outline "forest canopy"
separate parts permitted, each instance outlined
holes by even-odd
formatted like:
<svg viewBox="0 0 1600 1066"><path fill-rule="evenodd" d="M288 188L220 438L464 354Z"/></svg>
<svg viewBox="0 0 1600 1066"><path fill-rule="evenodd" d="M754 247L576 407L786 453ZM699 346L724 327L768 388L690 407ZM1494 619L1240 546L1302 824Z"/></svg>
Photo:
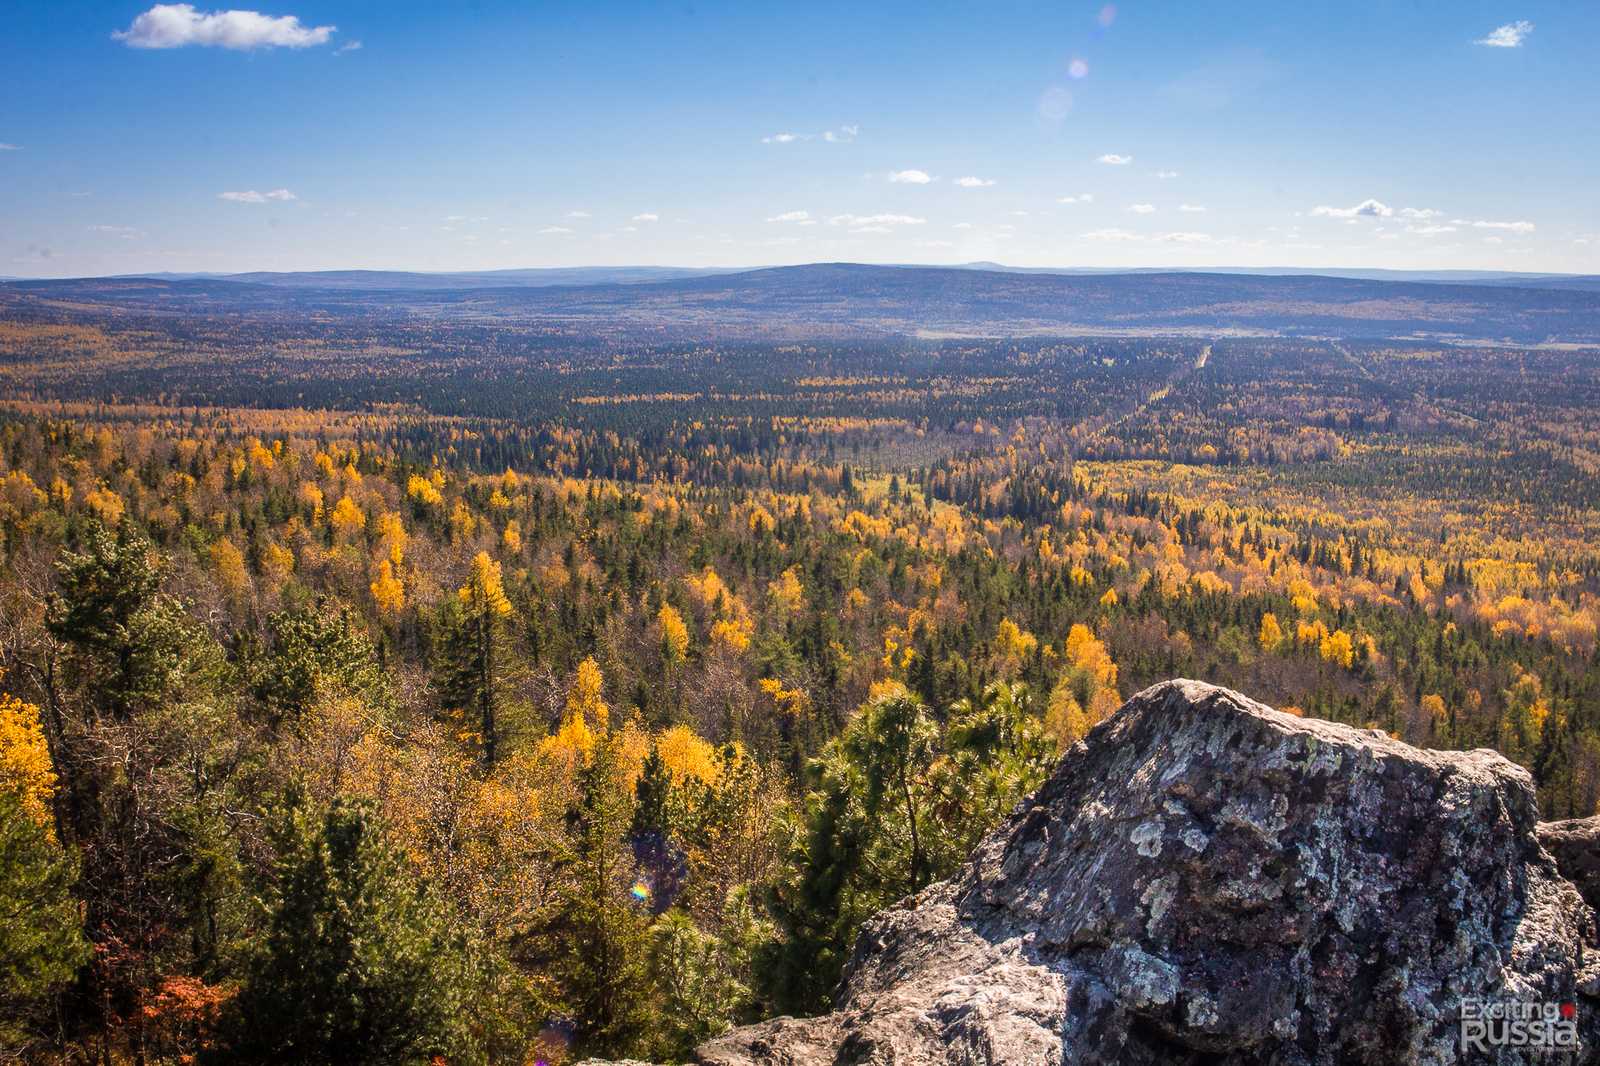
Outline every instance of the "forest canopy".
<svg viewBox="0 0 1600 1066"><path fill-rule="evenodd" d="M1139 688L1176 675L1212 680L1298 712L1380 729L1426 747L1497 749L1531 770L1545 818L1600 809L1600 363L1585 352L1243 337L717 343L564 335L517 324L161 315L55 308L8 321L0 342L0 915L0 1014L0 1047L18 1058L117 1061L567 1061L593 1054L679 1060L698 1042L744 1020L827 1008L857 928L871 913L949 874L1075 742Z"/></svg>

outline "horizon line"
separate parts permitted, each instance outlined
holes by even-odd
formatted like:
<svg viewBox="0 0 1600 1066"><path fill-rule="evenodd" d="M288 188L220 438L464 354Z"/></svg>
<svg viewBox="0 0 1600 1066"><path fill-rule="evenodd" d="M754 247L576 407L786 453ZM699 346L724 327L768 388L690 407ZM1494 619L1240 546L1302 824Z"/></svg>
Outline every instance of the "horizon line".
<svg viewBox="0 0 1600 1066"><path fill-rule="evenodd" d="M809 260L785 263L729 266L688 266L673 264L611 263L521 267L499 267L440 270L393 267L336 267L218 271L138 271L112 274L0 275L0 282L157 279L198 280L208 279L227 280L249 275L396 274L443 278L503 274L531 274L570 271L653 270L732 274L820 266L854 266L905 269L943 269L998 273L1075 274L1115 275L1157 273L1188 274L1223 273L1269 275L1314 275L1337 276L1341 271L1403 275L1447 275L1479 277L1577 278L1596 277L1595 273L1487 268L1423 267L1245 265L1149 266L1102 267L1061 265L1041 266L1016 266L986 259L953 263L877 262L847 260Z"/></svg>

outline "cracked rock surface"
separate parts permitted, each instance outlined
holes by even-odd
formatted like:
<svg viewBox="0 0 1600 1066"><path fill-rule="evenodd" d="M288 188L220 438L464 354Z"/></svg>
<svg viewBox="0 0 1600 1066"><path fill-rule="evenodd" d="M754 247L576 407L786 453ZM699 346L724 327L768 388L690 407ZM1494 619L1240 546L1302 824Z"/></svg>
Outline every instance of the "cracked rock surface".
<svg viewBox="0 0 1600 1066"><path fill-rule="evenodd" d="M1495 753L1421 751L1378 733L1287 715L1215 686L1180 679L1142 691L1066 755L1047 783L977 848L965 870L876 916L858 938L834 1013L811 1019L782 1018L736 1030L699 1048L696 1060L716 1066L858 1064L1273 1064L1519 1062L1574 1061L1524 1049L1463 1053L1459 1013L1463 996L1574 1004L1584 1049L1600 1047L1593 912L1539 841L1532 784L1527 772Z"/></svg>

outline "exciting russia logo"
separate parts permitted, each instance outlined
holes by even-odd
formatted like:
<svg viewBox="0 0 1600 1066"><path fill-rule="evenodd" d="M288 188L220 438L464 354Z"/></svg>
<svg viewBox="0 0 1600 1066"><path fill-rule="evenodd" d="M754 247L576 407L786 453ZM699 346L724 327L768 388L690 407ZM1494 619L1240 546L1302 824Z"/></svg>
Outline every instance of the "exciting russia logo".
<svg viewBox="0 0 1600 1066"><path fill-rule="evenodd" d="M1548 1052L1575 1052L1579 1050L1576 1007L1571 1003L1489 1000L1474 997L1463 1000L1460 1010L1460 1038L1462 1051L1488 1055L1495 1049L1514 1048Z"/></svg>

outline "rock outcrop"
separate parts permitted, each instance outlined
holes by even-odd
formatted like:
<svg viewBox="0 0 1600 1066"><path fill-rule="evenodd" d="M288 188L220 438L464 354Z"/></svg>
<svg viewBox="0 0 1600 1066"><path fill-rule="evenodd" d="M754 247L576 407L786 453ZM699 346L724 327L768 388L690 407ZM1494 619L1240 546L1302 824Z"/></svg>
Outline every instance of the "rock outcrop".
<svg viewBox="0 0 1600 1066"><path fill-rule="evenodd" d="M698 1049L698 1061L715 1066L845 1064L1272 1064L1516 1062L1576 1061L1513 1048L1462 1049L1460 1012L1464 998L1568 1005L1586 1050L1600 1045L1593 913L1539 841L1529 774L1493 752L1448 753L1415 749L1383 735L1280 713L1224 689L1177 680L1140 692L1065 757L1047 784L981 844L963 872L874 917L859 937L833 1014L811 1019L782 1018L737 1030Z"/></svg>
<svg viewBox="0 0 1600 1066"><path fill-rule="evenodd" d="M1563 876L1571 881L1591 907L1600 910L1600 816L1543 823L1537 826L1537 835L1540 842L1555 860Z"/></svg>

